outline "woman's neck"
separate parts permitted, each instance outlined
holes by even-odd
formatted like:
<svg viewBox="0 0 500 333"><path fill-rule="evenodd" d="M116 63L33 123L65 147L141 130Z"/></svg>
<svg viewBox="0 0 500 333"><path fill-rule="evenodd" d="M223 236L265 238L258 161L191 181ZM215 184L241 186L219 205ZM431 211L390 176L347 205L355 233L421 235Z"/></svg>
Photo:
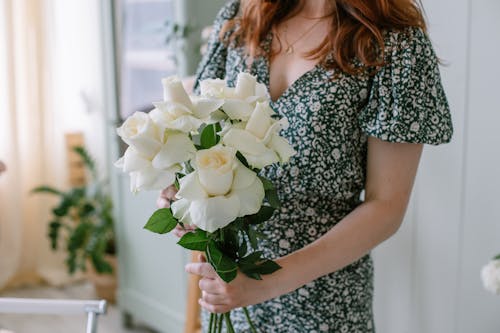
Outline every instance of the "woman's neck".
<svg viewBox="0 0 500 333"><path fill-rule="evenodd" d="M302 0L301 7L301 12L300 10L301 15L309 17L321 17L327 15L333 11L334 7L331 0Z"/></svg>

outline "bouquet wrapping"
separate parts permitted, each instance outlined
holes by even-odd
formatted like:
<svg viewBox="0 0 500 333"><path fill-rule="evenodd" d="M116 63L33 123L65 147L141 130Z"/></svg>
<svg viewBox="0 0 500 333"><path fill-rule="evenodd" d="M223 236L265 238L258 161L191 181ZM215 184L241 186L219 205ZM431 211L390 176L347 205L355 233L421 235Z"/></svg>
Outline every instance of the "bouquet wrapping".
<svg viewBox="0 0 500 333"><path fill-rule="evenodd" d="M262 252L257 250L259 239L265 237L254 229L259 224L269 220L280 204L274 185L267 179L259 175L260 169L275 163L286 163L295 152L286 139L279 135L280 130L288 126L286 118L279 118L270 106L269 94L265 86L248 73L239 73L235 87L229 87L223 79L209 79L200 82L200 96L190 96L184 89L180 80L175 77L163 78L164 100L153 104L155 108L149 113L137 112L130 116L116 132L128 146L123 156L116 162L116 166L130 175L131 191L160 190L174 184L178 190L176 197L170 208L162 208L153 213L145 226L147 230L162 234L170 232L177 226L195 226L194 231L186 233L178 242L183 248L204 252L207 260L222 279L229 283L240 272L254 279L261 279L262 274L270 274L280 268L278 264L263 256ZM210 315L209 332L220 332L224 323L228 332L234 332L229 313ZM256 332L247 311L243 308L252 331Z"/></svg>

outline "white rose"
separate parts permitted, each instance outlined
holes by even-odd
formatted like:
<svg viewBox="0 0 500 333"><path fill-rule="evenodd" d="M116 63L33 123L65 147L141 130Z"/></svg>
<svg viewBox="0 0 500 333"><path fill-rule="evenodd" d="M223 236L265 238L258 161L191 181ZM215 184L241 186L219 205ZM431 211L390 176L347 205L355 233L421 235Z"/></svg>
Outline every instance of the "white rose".
<svg viewBox="0 0 500 333"><path fill-rule="evenodd" d="M132 116L128 117L122 126L117 129L117 132L124 142L135 149L140 154L151 158L158 152L161 147L160 136L160 130L155 125L149 116L149 115L143 112L135 112Z"/></svg>
<svg viewBox="0 0 500 333"><path fill-rule="evenodd" d="M255 90L255 86L256 88L257 81L255 77L247 73L243 72L240 72L237 77L237 81L235 87L235 94L238 98L243 99L245 99L252 96L255 96L256 91Z"/></svg>
<svg viewBox="0 0 500 333"><path fill-rule="evenodd" d="M243 166L236 158L234 149L218 145L209 149L198 151L195 158L195 171L180 179L180 188L177 194L178 200L171 205L174 216L184 223L193 224L203 230L212 232L227 225L239 217L257 213L261 207L264 196L263 184L254 172Z"/></svg>
<svg viewBox="0 0 500 333"><path fill-rule="evenodd" d="M212 123L210 116L213 112L221 108L224 102L222 99L213 98L210 96L205 97L189 96L182 85L181 81L176 76L172 76L167 78L162 79L164 90L164 101L154 103L155 109L151 111L151 117L156 124L163 129L169 129L178 130L187 133L196 133L200 126L204 123Z"/></svg>
<svg viewBox="0 0 500 333"><path fill-rule="evenodd" d="M181 131L187 133L196 132L203 123L203 121L194 116L191 110L185 106L185 105L173 102L160 102L156 103L153 103L156 108L150 112L150 117L157 125L163 129L172 129Z"/></svg>
<svg viewBox="0 0 500 333"><path fill-rule="evenodd" d="M175 180L175 173L181 170L180 164L191 159L194 155L196 150L192 142L186 134L174 131L165 131L164 136L164 142L159 147L158 151L151 157L146 156L131 146L126 150L124 156L117 161L114 165L123 171L130 174L132 192L144 190L160 190L173 184Z"/></svg>
<svg viewBox="0 0 500 333"><path fill-rule="evenodd" d="M177 103L185 105L187 108L191 108L192 106L191 100L188 94L184 88L181 81L178 77L174 76L170 76L162 79L163 90L164 96L164 101Z"/></svg>
<svg viewBox="0 0 500 333"><path fill-rule="evenodd" d="M258 102L249 119L244 129L235 127L228 128L224 128L222 141L226 146L230 146L241 152L247 160L250 165L259 169L271 164L279 162L283 163L288 162L289 158L295 154L294 150L284 138L280 137L278 133L281 128L285 128L288 124L285 117L278 121L270 117L274 113L267 103L262 103Z"/></svg>
<svg viewBox="0 0 500 333"><path fill-rule="evenodd" d="M201 81L200 82L200 95L205 97L209 97L222 99L227 97L226 94L227 88L225 80L219 79L206 79Z"/></svg>
<svg viewBox="0 0 500 333"><path fill-rule="evenodd" d="M500 259L495 260L491 260L487 265L482 268L481 272L481 276L484 288L488 291L498 295L500 295Z"/></svg>

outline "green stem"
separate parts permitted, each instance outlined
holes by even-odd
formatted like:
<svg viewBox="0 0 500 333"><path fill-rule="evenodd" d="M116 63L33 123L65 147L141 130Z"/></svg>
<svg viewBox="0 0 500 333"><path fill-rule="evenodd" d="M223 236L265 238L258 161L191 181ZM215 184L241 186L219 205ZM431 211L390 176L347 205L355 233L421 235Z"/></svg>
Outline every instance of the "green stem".
<svg viewBox="0 0 500 333"><path fill-rule="evenodd" d="M217 331L218 315L217 313L214 314L213 327L213 333L216 333Z"/></svg>
<svg viewBox="0 0 500 333"><path fill-rule="evenodd" d="M222 332L223 320L223 316L224 318L223 314L220 314L218 320L218 329L216 333L220 333Z"/></svg>
<svg viewBox="0 0 500 333"><path fill-rule="evenodd" d="M251 319L247 308L245 307L243 307L243 310L246 317L248 323L249 323L252 333L257 333L257 330L254 325Z"/></svg>
<svg viewBox="0 0 500 333"><path fill-rule="evenodd" d="M216 314L210 313L209 325L208 332L209 333L213 333L214 316Z"/></svg>
<svg viewBox="0 0 500 333"><path fill-rule="evenodd" d="M232 324L230 316L230 312L225 312L227 313L224 313L225 322L227 327L227 333L235 333L234 328Z"/></svg>

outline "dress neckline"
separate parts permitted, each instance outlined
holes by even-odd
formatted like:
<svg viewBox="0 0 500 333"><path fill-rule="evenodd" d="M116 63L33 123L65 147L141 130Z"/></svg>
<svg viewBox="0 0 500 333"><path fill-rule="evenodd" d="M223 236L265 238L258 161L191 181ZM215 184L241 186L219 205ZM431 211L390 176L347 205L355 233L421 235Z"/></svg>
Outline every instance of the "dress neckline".
<svg viewBox="0 0 500 333"><path fill-rule="evenodd" d="M313 74L318 70L322 68L320 61L313 67L305 72L301 75L295 80L278 96L276 100L273 100L271 96L270 81L270 68L271 70L270 57L271 47L273 38L273 34L270 30L267 35L263 42L262 48L265 54L261 56L263 65L265 66L265 76L264 80L269 94L270 100L272 105L277 105L281 103L296 87L299 84L308 77Z"/></svg>

